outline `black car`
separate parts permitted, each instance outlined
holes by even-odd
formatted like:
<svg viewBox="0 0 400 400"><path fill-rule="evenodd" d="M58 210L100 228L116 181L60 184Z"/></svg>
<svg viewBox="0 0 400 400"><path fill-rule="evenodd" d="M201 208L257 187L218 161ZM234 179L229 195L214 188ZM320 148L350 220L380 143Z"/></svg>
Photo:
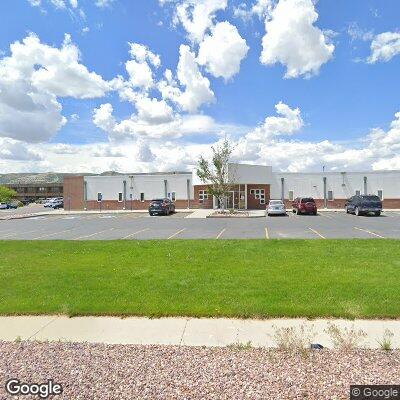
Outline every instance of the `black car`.
<svg viewBox="0 0 400 400"><path fill-rule="evenodd" d="M56 201L50 206L54 209L59 209L64 208L64 204L63 200L58 200L60 201Z"/></svg>
<svg viewBox="0 0 400 400"><path fill-rule="evenodd" d="M150 216L162 214L160 215L168 215L175 212L175 206L173 202L169 199L168 198L164 198L162 199L155 199L151 200L149 207L149 212Z"/></svg>
<svg viewBox="0 0 400 400"><path fill-rule="evenodd" d="M360 215L372 213L379 217L382 211L382 201L378 196L374 195L356 195L347 200L345 207L347 213L353 213L358 216Z"/></svg>

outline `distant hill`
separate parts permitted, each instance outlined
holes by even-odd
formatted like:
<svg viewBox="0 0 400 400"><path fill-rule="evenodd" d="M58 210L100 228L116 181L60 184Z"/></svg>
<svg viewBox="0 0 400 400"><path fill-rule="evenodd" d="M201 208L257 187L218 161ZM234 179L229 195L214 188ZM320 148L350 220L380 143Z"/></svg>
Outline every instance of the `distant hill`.
<svg viewBox="0 0 400 400"><path fill-rule="evenodd" d="M18 173L0 174L0 185L3 184L52 184L63 183L64 178L65 176L98 175L109 176L120 175L120 173L113 171L107 171L100 174L86 173L58 173L54 172L38 173Z"/></svg>

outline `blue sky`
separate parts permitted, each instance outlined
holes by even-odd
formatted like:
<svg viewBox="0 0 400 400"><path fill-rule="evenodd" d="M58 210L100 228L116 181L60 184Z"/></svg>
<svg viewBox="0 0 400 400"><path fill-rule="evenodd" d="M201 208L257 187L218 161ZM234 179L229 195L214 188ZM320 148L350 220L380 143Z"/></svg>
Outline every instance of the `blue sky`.
<svg viewBox="0 0 400 400"><path fill-rule="evenodd" d="M329 169L400 169L400 130L398 126L400 47L400 6L397 0L318 0L256 0L247 2L226 0L2 0L0 7L1 22L0 27L0 71L0 167L6 171L81 170L99 171L109 169L149 171L172 169L189 169L195 164L197 155L209 152L210 145L228 135L235 145L234 158L239 161L271 164L276 170L319 170L323 164ZM47 98L35 105L36 115L24 113L21 105L27 97L30 102L32 90ZM28 37L37 39L23 45L18 54L9 48L13 42L22 42ZM6 97L16 85L24 85L12 103ZM141 75L150 67L153 82L143 85ZM66 54L73 54L74 49L79 50L79 58L65 60ZM163 85L175 90L174 94L167 95L159 89ZM171 71L173 84L167 83L164 74L167 69ZM208 16L205 22L196 15L196 8ZM25 55L36 61L27 69ZM137 67L129 73L127 65L130 60ZM130 43L141 45L132 54ZM43 69L38 83L34 71ZM195 75L193 87L184 84ZM159 64L151 61L152 56L159 56ZM290 64L294 72L287 77ZM54 69L60 79L49 73ZM143 59L138 52L147 51ZM275 106L282 103L281 112ZM15 121L9 116L15 113Z"/></svg>

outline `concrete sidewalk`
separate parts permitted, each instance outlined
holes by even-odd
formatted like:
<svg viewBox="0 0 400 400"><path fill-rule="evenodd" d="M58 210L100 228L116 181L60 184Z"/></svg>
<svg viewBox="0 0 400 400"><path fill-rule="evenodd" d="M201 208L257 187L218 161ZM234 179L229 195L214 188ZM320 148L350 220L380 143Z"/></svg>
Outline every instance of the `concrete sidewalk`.
<svg viewBox="0 0 400 400"><path fill-rule="evenodd" d="M342 331L353 328L363 330L368 336L362 340L361 347L372 348L380 348L378 341L382 341L386 328L393 333L392 348L400 348L400 320L333 320L322 319L316 320L292 319L248 320L224 319L167 318L153 319L134 317L129 318L103 317L82 317L70 318L63 316L20 316L18 317L0 317L0 340L9 341L22 340L60 341L117 344L160 344L198 346L224 346L241 343L245 344L249 342L255 347L272 347L276 346L273 336L277 328L288 327L294 327L298 329L302 326L313 329L316 334L313 342L321 344L326 347L333 347L330 337L325 331L329 323L338 326Z"/></svg>

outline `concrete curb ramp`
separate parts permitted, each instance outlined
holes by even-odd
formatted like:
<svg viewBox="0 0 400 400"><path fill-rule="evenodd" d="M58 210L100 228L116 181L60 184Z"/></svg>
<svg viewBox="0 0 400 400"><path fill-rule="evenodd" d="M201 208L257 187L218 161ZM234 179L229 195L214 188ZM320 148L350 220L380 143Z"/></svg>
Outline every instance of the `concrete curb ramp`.
<svg viewBox="0 0 400 400"><path fill-rule="evenodd" d="M23 340L56 341L81 342L115 344L153 344L199 346L225 346L235 344L245 344L249 342L255 347L276 347L273 337L276 329L287 327L293 327L297 330L302 327L311 328L316 332L314 342L319 343L326 347L333 347L331 338L325 331L329 323L334 325L342 330L354 328L358 330L362 329L367 335L360 343L361 347L370 348L379 348L386 329L393 333L392 342L392 348L400 348L400 320L336 320L320 319L316 320L294 319L248 320L225 319L167 318L153 319L137 317L124 318L110 317L82 317L70 318L63 316L20 316L16 317L0 317L0 340L6 341Z"/></svg>

